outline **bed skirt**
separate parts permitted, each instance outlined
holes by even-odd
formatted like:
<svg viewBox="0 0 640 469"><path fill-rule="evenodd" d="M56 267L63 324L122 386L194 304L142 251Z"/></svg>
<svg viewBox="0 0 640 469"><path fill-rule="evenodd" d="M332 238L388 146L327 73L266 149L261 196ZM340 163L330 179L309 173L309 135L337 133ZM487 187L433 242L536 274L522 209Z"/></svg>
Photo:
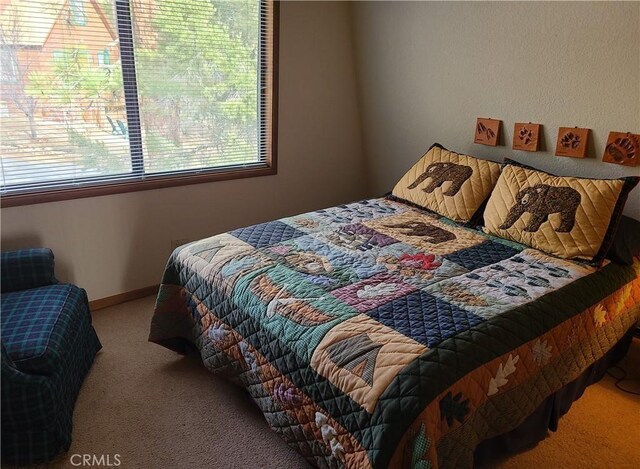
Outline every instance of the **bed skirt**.
<svg viewBox="0 0 640 469"><path fill-rule="evenodd" d="M568 412L573 402L580 398L587 387L603 378L609 368L616 365L626 354L631 344L634 335L635 325L624 336L617 344L602 357L591 365L577 378L563 387L543 401L539 407L514 430L484 441L478 445L474 453L474 467L491 464L502 458L530 449L547 436L549 430L554 431L558 429L559 419Z"/></svg>

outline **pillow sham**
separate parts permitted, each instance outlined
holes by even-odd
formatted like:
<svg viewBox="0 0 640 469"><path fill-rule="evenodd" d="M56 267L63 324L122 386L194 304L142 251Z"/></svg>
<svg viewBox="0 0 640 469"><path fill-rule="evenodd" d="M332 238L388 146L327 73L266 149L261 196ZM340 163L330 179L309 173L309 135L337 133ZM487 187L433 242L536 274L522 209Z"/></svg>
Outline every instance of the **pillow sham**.
<svg viewBox="0 0 640 469"><path fill-rule="evenodd" d="M622 216L617 230L614 237L611 245L605 257L621 265L632 265L634 256L640 256L640 222L630 217Z"/></svg>
<svg viewBox="0 0 640 469"><path fill-rule="evenodd" d="M501 164L450 151L436 142L417 163L401 178L392 191L392 196L435 212L455 221L464 223L469 222L490 194L498 179Z"/></svg>
<svg viewBox="0 0 640 469"><path fill-rule="evenodd" d="M583 260L595 265L599 265L609 249L629 193L637 184L640 178L630 177L615 179L590 179L574 177L559 177L507 159L499 179L489 199L484 214L485 232L520 243L562 258Z"/></svg>

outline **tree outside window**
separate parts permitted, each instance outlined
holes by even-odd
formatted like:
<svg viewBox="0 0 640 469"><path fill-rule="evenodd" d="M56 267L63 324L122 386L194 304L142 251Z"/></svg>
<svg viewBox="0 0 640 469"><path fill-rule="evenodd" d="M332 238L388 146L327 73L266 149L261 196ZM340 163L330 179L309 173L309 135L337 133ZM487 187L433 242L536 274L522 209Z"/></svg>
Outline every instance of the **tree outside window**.
<svg viewBox="0 0 640 469"><path fill-rule="evenodd" d="M127 179L149 180L154 177L197 176L223 170L235 175L245 170L257 175L276 173L271 151L274 133L271 120L275 113L272 90L273 3L263 0L230 1L226 0L119 0L65 1L35 0L0 5L0 45L3 88L0 94L0 190L5 194L46 192L68 186L90 186L107 180L111 185ZM91 28L74 28L91 20ZM3 86L12 79L12 86Z"/></svg>

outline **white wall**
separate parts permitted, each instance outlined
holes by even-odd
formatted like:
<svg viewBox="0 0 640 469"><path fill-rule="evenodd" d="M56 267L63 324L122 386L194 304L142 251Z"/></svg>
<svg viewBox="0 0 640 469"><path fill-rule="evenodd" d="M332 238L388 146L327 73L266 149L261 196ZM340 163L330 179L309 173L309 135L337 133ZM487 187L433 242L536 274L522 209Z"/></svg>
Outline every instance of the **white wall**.
<svg viewBox="0 0 640 469"><path fill-rule="evenodd" d="M640 3L511 2L359 2L353 5L354 31L363 133L363 146L369 170L369 193L380 194L388 191L409 167L436 141L453 150L495 160L508 156L539 168L559 174L606 178L640 174L640 167L626 168L600 161L609 131L631 131L640 134ZM554 156L558 126L575 126L592 128L591 153L584 160ZM514 122L535 122L544 124L544 152L532 153L511 150ZM503 119L503 145L496 148L472 144L476 116ZM626 213L640 220L640 188L631 193Z"/></svg>
<svg viewBox="0 0 640 469"><path fill-rule="evenodd" d="M87 289L92 300L159 283L170 249L170 240L184 238L197 239L238 227L362 198L365 191L353 55L351 46L350 13L347 3L297 3L283 2L281 6L279 138L278 175L60 202L2 209L2 250L30 246L49 246L55 251L58 276L63 280L77 283Z"/></svg>

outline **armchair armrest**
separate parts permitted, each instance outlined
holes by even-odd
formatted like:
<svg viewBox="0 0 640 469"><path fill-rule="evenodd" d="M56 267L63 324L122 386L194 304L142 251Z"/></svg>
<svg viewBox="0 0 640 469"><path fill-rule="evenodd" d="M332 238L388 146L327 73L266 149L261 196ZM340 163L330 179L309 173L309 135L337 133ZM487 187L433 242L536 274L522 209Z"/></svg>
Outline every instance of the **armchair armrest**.
<svg viewBox="0 0 640 469"><path fill-rule="evenodd" d="M0 339L1 359L0 368L1 372L2 386L3 390L7 387L10 381L15 380L20 381L25 379L28 375L24 374L13 361L9 355L4 345ZM2 404L4 405L4 401Z"/></svg>
<svg viewBox="0 0 640 469"><path fill-rule="evenodd" d="M0 390L2 429L2 434L23 431L26 425L36 428L47 428L55 419L55 395L50 377L24 373L16 366L9 356L3 344L2 347L1 377L2 383Z"/></svg>
<svg viewBox="0 0 640 469"><path fill-rule="evenodd" d="M1 289L2 293L39 287L58 283L54 271L54 256L52 250L45 248L35 248L4 252L0 254L1 276Z"/></svg>
<svg viewBox="0 0 640 469"><path fill-rule="evenodd" d="M7 370L11 369L15 369L15 366L13 361L6 350L4 345L0 338L1 365L2 370L4 373L5 367Z"/></svg>

